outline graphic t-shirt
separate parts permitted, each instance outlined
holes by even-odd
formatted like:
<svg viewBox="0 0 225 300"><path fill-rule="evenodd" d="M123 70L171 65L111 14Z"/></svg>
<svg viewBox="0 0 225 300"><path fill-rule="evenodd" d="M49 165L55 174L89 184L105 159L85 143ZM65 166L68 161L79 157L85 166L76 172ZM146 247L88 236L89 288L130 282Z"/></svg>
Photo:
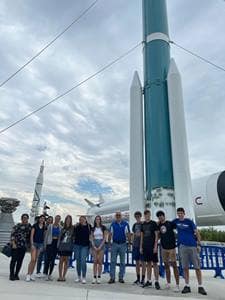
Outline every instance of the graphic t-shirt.
<svg viewBox="0 0 225 300"><path fill-rule="evenodd" d="M137 222L133 224L132 231L134 233L133 246L133 247L138 248L140 247L141 231L142 222L138 223Z"/></svg>
<svg viewBox="0 0 225 300"><path fill-rule="evenodd" d="M11 241L14 241L18 249L19 248L27 248L30 242L30 236L31 228L31 224L27 223L29 224L18 223L18 224L14 226L11 235Z"/></svg>
<svg viewBox="0 0 225 300"><path fill-rule="evenodd" d="M183 245L192 247L196 247L197 246L197 242L196 237L194 231L196 230L196 226L193 221L187 218L183 219L185 220L179 220L178 218L172 221L172 223L176 226L178 237L178 245Z"/></svg>
<svg viewBox="0 0 225 300"><path fill-rule="evenodd" d="M143 234L143 247L148 246L154 246L155 240L155 232L158 231L158 227L156 222L151 220L151 221L148 222L144 221L141 226L141 231Z"/></svg>
<svg viewBox="0 0 225 300"><path fill-rule="evenodd" d="M174 230L177 227L173 223L169 221L165 221L163 224L159 223L158 228L159 228L161 243L162 248L165 249L174 249L176 246L176 240Z"/></svg>

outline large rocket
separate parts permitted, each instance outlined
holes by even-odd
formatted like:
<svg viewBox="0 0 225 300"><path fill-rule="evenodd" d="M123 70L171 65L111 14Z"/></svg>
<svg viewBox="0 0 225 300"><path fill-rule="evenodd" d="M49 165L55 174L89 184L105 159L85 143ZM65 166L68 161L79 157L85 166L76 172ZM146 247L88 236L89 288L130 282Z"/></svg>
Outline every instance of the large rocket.
<svg viewBox="0 0 225 300"><path fill-rule="evenodd" d="M40 207L41 195L43 184L44 176L43 178L44 166L44 161L43 159L41 166L40 165L40 170L38 176L36 180L34 194L32 204L31 212L30 216L31 218L31 222L34 222L36 216L40 215L39 214Z"/></svg>
<svg viewBox="0 0 225 300"><path fill-rule="evenodd" d="M134 182L139 186L143 186L143 180L140 174L144 174L145 178L145 184L144 193L145 195L144 206L150 208L154 219L157 210L164 210L169 220L176 216L176 208L181 206L185 208L187 217L194 219L194 213L191 195L192 195L185 124L181 82L181 78L174 60L170 58L170 42L168 30L166 0L143 0L143 41L144 71L143 102L142 102L144 113L143 115L139 112L140 98L138 91L141 87L134 88L134 84L132 84L131 93L131 112L138 108L136 114L131 114L130 119L131 124L130 145L135 145L136 151L131 151L130 156L130 178L135 178ZM134 202L139 202L142 206L142 193L134 194L135 185L130 182L130 211L132 216L135 208ZM144 128L141 134L144 139L144 150L143 147L143 141L137 136L137 132L133 128L137 124L143 124ZM143 153L145 165L143 159L139 159L139 163L141 170L135 173L135 167L138 163L134 152Z"/></svg>

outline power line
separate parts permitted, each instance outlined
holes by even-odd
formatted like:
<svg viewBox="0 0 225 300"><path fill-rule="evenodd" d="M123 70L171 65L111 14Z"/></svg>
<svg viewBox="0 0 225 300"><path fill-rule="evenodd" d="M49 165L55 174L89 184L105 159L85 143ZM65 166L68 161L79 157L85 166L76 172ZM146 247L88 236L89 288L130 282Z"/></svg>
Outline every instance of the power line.
<svg viewBox="0 0 225 300"><path fill-rule="evenodd" d="M33 115L42 110L54 102L65 96L75 89L79 87L85 83L98 75L104 71L109 68L116 63L127 56L142 44L142 42L140 42L133 47L131 48L120 56L104 66L97 71L69 89L64 92L45 104L39 107L33 111L27 114L23 117L12 123L6 127L0 130L0 134L15 126L28 118Z"/></svg>
<svg viewBox="0 0 225 300"><path fill-rule="evenodd" d="M89 6L71 23L52 40L46 45L30 59L16 71L12 74L6 79L2 82L0 84L0 88L4 85L14 77L27 66L39 56L48 48L58 39L67 31L76 23L85 15L86 15L91 8L94 7L99 0L96 0Z"/></svg>
<svg viewBox="0 0 225 300"><path fill-rule="evenodd" d="M218 69L225 72L225 68L221 66L216 64L209 60L201 56L186 48L180 45L173 41L170 41L170 43L181 49L186 52L199 59L208 64L209 64Z"/></svg>

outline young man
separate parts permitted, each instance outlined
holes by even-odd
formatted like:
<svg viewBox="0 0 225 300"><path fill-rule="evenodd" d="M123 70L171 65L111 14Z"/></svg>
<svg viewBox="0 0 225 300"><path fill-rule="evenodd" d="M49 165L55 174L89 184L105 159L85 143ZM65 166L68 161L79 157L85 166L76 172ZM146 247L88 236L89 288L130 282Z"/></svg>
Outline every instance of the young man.
<svg viewBox="0 0 225 300"><path fill-rule="evenodd" d="M176 283L176 287L173 292L179 292L179 273L176 261L176 240L174 230L176 226L171 222L166 220L164 211L158 211L156 215L159 221L159 223L158 223L161 245L161 250L162 258L165 267L167 284L166 285L167 289L169 289L170 288L171 280L170 263L172 265L175 279Z"/></svg>
<svg viewBox="0 0 225 300"><path fill-rule="evenodd" d="M132 256L134 261L135 259L136 263L136 270L137 280L133 282L135 283L133 284L142 284L143 286L145 279L145 273L146 269L145 267L145 263L143 260L143 255L141 255L140 250L141 230L141 226L142 224L141 219L142 215L140 211L138 211L134 213L134 216L136 220L132 228L133 235L132 236L133 243ZM141 272L140 271L142 265L142 278L140 279Z"/></svg>
<svg viewBox="0 0 225 300"><path fill-rule="evenodd" d="M178 218L172 221L172 222L176 227L178 235L178 239L179 253L184 274L185 284L184 288L182 291L183 294L190 293L191 291L189 283L189 268L190 264L193 264L195 270L198 283L198 293L204 295L208 295L202 285L202 275L200 267L200 260L199 256L200 248L200 235L193 221L185 217L185 210L182 208L178 208L177 211Z"/></svg>
<svg viewBox="0 0 225 300"><path fill-rule="evenodd" d="M159 277L158 256L158 227L156 222L151 220L151 214L149 210L144 210L144 215L145 221L142 223L141 230L140 253L143 254L143 258L144 260L147 264L147 277L148 275L147 281L143 286L143 287L147 287L152 285L151 280L152 264L153 264L155 280L155 288L160 290L160 286L158 281Z"/></svg>
<svg viewBox="0 0 225 300"><path fill-rule="evenodd" d="M115 221L111 224L110 229L109 237L109 241L110 243L112 237L111 256L110 278L110 279L108 283L110 284L115 283L115 275L117 259L118 254L120 257L120 262L119 281L120 283L124 283L125 268L125 256L127 248L126 241L128 237L129 244L130 242L130 230L129 225L126 221L122 220L122 217L121 212L116 212L115 217Z"/></svg>
<svg viewBox="0 0 225 300"><path fill-rule="evenodd" d="M21 222L14 226L11 235L12 255L10 265L10 275L9 279L13 281L15 280L19 280L19 274L23 261L26 251L29 245L31 229L31 224L28 223L29 219L29 215L27 214L22 214L21 218Z"/></svg>

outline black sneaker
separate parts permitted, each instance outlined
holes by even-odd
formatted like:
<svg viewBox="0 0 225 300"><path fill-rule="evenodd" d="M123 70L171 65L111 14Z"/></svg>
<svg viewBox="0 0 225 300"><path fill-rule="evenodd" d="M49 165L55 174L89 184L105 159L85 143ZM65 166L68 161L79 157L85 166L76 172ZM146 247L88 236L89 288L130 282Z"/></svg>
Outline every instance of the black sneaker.
<svg viewBox="0 0 225 300"><path fill-rule="evenodd" d="M8 280L15 281L15 276L14 275L10 275L9 278L10 279Z"/></svg>
<svg viewBox="0 0 225 300"><path fill-rule="evenodd" d="M141 280L140 284L142 287L145 283L145 280Z"/></svg>
<svg viewBox="0 0 225 300"><path fill-rule="evenodd" d="M119 283L125 283L125 281L121 278L120 280L119 278Z"/></svg>
<svg viewBox="0 0 225 300"><path fill-rule="evenodd" d="M199 287L198 289L198 293L203 295L207 295L207 293L203 287Z"/></svg>
<svg viewBox="0 0 225 300"><path fill-rule="evenodd" d="M156 281L155 283L155 287L158 291L160 288L160 286L158 281Z"/></svg>
<svg viewBox="0 0 225 300"><path fill-rule="evenodd" d="M111 278L110 279L108 282L110 284L114 284L115 282L115 280Z"/></svg>
<svg viewBox="0 0 225 300"><path fill-rule="evenodd" d="M137 280L133 282L133 285L139 285L140 283L140 282L137 278Z"/></svg>
<svg viewBox="0 0 225 300"><path fill-rule="evenodd" d="M181 293L183 294L190 293L191 293L191 290L189 286L184 286L184 287Z"/></svg>
<svg viewBox="0 0 225 300"><path fill-rule="evenodd" d="M144 288L148 287L152 287L152 282L148 281L145 282L147 283L144 283L142 287Z"/></svg>
<svg viewBox="0 0 225 300"><path fill-rule="evenodd" d="M14 279L15 277L15 280L20 280L19 276L17 275L15 275Z"/></svg>

